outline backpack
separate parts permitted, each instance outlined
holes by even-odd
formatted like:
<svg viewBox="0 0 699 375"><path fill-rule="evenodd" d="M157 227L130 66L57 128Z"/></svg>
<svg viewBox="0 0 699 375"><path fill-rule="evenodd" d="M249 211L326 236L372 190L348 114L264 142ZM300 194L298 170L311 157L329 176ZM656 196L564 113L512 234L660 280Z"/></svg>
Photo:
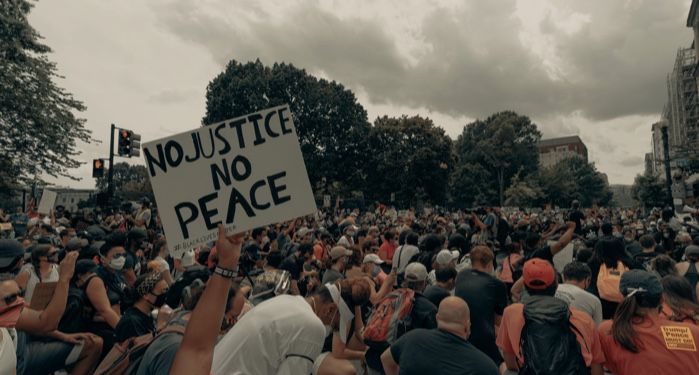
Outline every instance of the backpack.
<svg viewBox="0 0 699 375"><path fill-rule="evenodd" d="M97 375L123 375L136 373L143 357L150 344L158 337L166 333L172 332L176 332L183 335L186 327L181 324L173 324L171 323L156 335L148 334L131 338L121 343L116 343L107 354L94 372Z"/></svg>
<svg viewBox="0 0 699 375"><path fill-rule="evenodd" d="M699 272L697 271L696 262L692 262L689 267L684 276L690 283L692 286L692 290L696 290L696 287L699 282Z"/></svg>
<svg viewBox="0 0 699 375"><path fill-rule="evenodd" d="M586 375L591 373L584 361L579 343L576 337L577 328L570 323L570 311L567 303L557 298L549 296L530 296L524 304L524 326L521 334L520 347L524 362L519 371L519 375Z"/></svg>
<svg viewBox="0 0 699 375"><path fill-rule="evenodd" d="M59 323L58 329L62 332L69 333L73 333L88 332L87 323L92 321L96 311L87 298L85 290L90 281L97 276L93 275L87 279L83 287L80 288L72 284L70 285L65 309L62 317Z"/></svg>
<svg viewBox="0 0 699 375"><path fill-rule="evenodd" d="M624 272L628 271L628 268L619 260L616 268L609 269L605 264L601 265L597 280L597 287L600 299L613 302L619 302L623 301L623 296L619 290L619 286L621 277Z"/></svg>
<svg viewBox="0 0 699 375"><path fill-rule="evenodd" d="M368 319L363 335L365 344L371 347L383 346L392 344L405 333L410 330L412 322L411 318L411 314L415 298L415 293L412 289L402 288L389 293L374 309Z"/></svg>

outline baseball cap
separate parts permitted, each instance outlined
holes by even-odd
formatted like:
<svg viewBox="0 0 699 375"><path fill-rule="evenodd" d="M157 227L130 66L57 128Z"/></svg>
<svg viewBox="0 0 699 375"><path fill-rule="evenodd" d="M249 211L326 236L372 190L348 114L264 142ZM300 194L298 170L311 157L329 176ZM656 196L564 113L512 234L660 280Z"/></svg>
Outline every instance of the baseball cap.
<svg viewBox="0 0 699 375"><path fill-rule="evenodd" d="M408 264L405 270L405 280L412 281L424 281L428 278L428 273L426 267L422 264L418 262L415 262Z"/></svg>
<svg viewBox="0 0 699 375"><path fill-rule="evenodd" d="M364 257L363 262L363 264L370 263L378 264L382 264L385 262L384 261L380 259L378 255L374 254L368 254Z"/></svg>
<svg viewBox="0 0 699 375"><path fill-rule="evenodd" d="M332 260L334 260L338 259L343 256L350 256L354 253L352 251L345 248L341 246L335 246L337 247L333 247L330 251L330 256Z"/></svg>
<svg viewBox="0 0 699 375"><path fill-rule="evenodd" d="M542 259L535 258L525 262L523 269L523 275L524 283L527 288L535 290L542 290L547 288L556 282L556 273L551 264L547 261Z"/></svg>
<svg viewBox="0 0 699 375"><path fill-rule="evenodd" d="M80 250L85 247L89 245L89 241L87 239L81 238L77 238L77 237L68 241L66 245L66 250L69 251L73 251Z"/></svg>
<svg viewBox="0 0 699 375"><path fill-rule="evenodd" d="M89 272L94 272L97 268L98 267L94 262L93 260L89 259L81 259L76 262L75 269L75 275L82 275Z"/></svg>
<svg viewBox="0 0 699 375"><path fill-rule="evenodd" d="M699 246L695 245L688 245L685 250L685 256L688 256L686 257L692 256L699 257Z"/></svg>
<svg viewBox="0 0 699 375"><path fill-rule="evenodd" d="M303 237L309 233L312 233L313 231L313 230L306 227L301 227L296 233L298 237Z"/></svg>
<svg viewBox="0 0 699 375"><path fill-rule="evenodd" d="M643 270L629 270L622 275L620 282L619 289L622 294L627 297L637 292L644 292L654 296L658 296L662 294L663 290L659 277L653 273Z"/></svg>
<svg viewBox="0 0 699 375"><path fill-rule="evenodd" d="M445 266L449 264L452 260L454 260L458 259L459 255L459 251L456 250L452 251L445 249L443 249L437 253L435 260L439 265Z"/></svg>
<svg viewBox="0 0 699 375"><path fill-rule="evenodd" d="M181 263L183 267L189 267L195 264L195 253L194 249L188 249L190 250L184 252L181 258Z"/></svg>
<svg viewBox="0 0 699 375"><path fill-rule="evenodd" d="M10 266L17 261L17 258L24 256L25 252L21 245L18 241L9 239L0 239L0 268L5 268Z"/></svg>

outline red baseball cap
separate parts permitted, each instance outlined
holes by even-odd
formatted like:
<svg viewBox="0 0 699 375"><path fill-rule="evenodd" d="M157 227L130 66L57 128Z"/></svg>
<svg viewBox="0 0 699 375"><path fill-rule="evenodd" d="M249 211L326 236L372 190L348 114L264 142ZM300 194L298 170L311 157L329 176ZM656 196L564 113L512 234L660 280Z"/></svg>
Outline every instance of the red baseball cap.
<svg viewBox="0 0 699 375"><path fill-rule="evenodd" d="M524 264L523 273L524 284L530 289L537 290L543 290L554 284L556 277L556 273L552 265L548 261L541 259L535 258L528 261Z"/></svg>

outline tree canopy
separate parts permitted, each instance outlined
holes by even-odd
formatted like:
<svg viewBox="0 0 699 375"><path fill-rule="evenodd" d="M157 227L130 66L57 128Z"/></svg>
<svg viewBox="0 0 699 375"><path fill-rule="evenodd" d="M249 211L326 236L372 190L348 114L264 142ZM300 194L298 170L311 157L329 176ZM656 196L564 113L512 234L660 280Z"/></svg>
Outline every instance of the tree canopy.
<svg viewBox="0 0 699 375"><path fill-rule="evenodd" d="M358 103L354 94L337 82L317 78L289 64L276 63L271 67L264 66L259 60L243 64L232 59L223 72L213 79L208 85L206 96L207 101L206 114L203 120L203 124L210 124L278 105L289 104L292 112L304 159L311 183L315 185L324 179L328 185L340 181L345 191L361 189L364 179L364 158L362 150L364 140L369 130L366 110Z"/></svg>
<svg viewBox="0 0 699 375"><path fill-rule="evenodd" d="M23 0L0 0L0 191L6 192L17 183L26 183L40 179L41 175L63 176L75 179L68 171L82 164L75 157L81 153L77 147L77 141L88 142L92 140L90 131L84 127L85 120L77 117L77 113L85 109L84 105L54 82L61 77L56 72L56 65L46 57L52 51L48 46L39 42L40 35L29 23L27 17L32 7L30 2Z"/></svg>
<svg viewBox="0 0 699 375"><path fill-rule="evenodd" d="M504 193L511 184L511 180L517 173L523 177L536 171L538 167L538 156L537 143L542 136L536 126L528 117L520 115L512 111L505 111L494 114L483 120L477 120L465 126L455 143L455 151L458 159L452 184L452 199L467 205L481 204L496 205L504 204Z"/></svg>
<svg viewBox="0 0 699 375"><path fill-rule="evenodd" d="M651 173L647 173L642 175L637 175L632 186L632 193L635 199L643 204L646 209L651 209L655 207L664 207L667 203L667 194L662 180L658 176Z"/></svg>
<svg viewBox="0 0 699 375"><path fill-rule="evenodd" d="M452 151L452 140L447 136L442 128L435 126L432 120L418 116L393 118L385 116L377 118L369 133L364 154L366 182L365 194L372 199L382 201L389 201L391 193L395 193L396 201L404 203L416 203L417 199L443 204L446 198L450 173L456 160Z"/></svg>
<svg viewBox="0 0 699 375"><path fill-rule="evenodd" d="M113 178L114 190L119 197L129 200L136 200L144 196L153 199L153 194L146 167L142 165L131 165L124 162L115 163L114 167ZM96 179L96 186L98 191L102 192L106 192L108 187L108 169L105 169L103 176Z"/></svg>

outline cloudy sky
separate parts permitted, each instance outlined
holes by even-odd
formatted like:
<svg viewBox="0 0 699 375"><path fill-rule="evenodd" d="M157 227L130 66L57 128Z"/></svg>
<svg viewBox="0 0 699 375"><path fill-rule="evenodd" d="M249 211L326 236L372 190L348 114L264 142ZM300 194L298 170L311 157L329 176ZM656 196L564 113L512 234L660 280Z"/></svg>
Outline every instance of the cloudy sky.
<svg viewBox="0 0 699 375"><path fill-rule="evenodd" d="M643 153L650 151L650 125L658 119L667 95L666 74L671 70L678 47L692 45L692 30L684 26L691 0L485 0L305 1L179 0L115 1L64 0L38 2L29 19L54 51L51 57L65 78L60 83L88 106L83 115L95 138L104 142L84 146L83 161L107 155L110 122L142 134L144 142L198 127L205 110L204 88L232 58L244 62L259 58L265 64L287 61L316 75L336 80L353 90L373 121L379 115L419 114L430 117L454 139L468 122L507 108L530 116L546 137L579 134L588 147L591 159L612 183L630 184L643 167ZM59 184L80 187L93 187L89 162L74 172L82 181L57 180Z"/></svg>

